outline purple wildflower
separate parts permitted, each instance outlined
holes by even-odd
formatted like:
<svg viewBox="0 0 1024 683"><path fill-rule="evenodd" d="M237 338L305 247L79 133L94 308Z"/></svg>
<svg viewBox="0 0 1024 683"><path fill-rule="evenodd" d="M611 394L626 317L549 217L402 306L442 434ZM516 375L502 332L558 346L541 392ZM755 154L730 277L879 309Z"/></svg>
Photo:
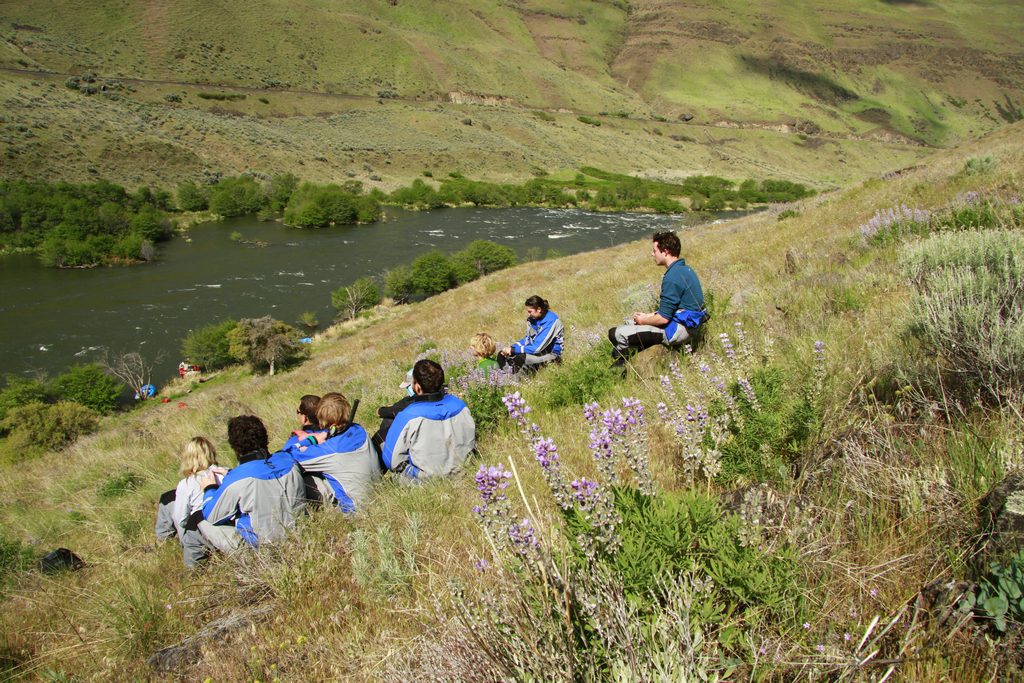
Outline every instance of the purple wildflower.
<svg viewBox="0 0 1024 683"><path fill-rule="evenodd" d="M505 470L503 464L500 463L496 466L489 466L482 465L476 474L475 481L483 503L486 505L506 498L502 492L508 485L508 480L512 477L512 473Z"/></svg>
<svg viewBox="0 0 1024 683"><path fill-rule="evenodd" d="M534 450L537 461L545 470L549 469L559 458L556 445L551 438L540 438L534 445Z"/></svg>

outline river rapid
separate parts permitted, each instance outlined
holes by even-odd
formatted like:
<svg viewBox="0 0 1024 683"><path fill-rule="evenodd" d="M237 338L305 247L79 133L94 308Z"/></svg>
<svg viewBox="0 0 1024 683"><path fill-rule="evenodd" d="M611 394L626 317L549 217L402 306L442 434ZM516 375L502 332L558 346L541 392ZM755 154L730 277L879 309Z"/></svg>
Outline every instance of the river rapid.
<svg viewBox="0 0 1024 683"><path fill-rule="evenodd" d="M153 365L157 382L176 373L182 340L191 329L220 320L269 315L294 325L303 311L314 311L322 325L330 323L335 313L330 303L330 292L359 278L378 275L435 248L451 254L478 238L510 246L523 259L529 252L573 254L640 239L658 230L675 229L742 215L734 212L671 215L590 213L585 211L524 208L496 209L447 209L411 212L387 206L385 222L363 226L344 226L303 230L246 217L197 225L161 246L156 262L137 266L71 270L45 269L30 255L0 256L0 351L5 362L0 374L56 375L74 364L96 361L106 353L141 352ZM231 239L232 232L242 233L242 243Z"/></svg>

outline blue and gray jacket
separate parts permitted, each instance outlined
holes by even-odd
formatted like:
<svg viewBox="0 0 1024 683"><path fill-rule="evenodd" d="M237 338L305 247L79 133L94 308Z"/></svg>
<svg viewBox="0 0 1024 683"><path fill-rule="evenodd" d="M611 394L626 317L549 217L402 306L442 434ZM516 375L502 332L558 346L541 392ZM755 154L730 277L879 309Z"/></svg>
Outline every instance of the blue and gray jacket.
<svg viewBox="0 0 1024 683"><path fill-rule="evenodd" d="M305 446L300 442L293 443L284 452L296 462L304 473L321 475L331 488L335 504L344 512L353 512L364 505L369 497L373 485L381 476L376 450L363 427L354 423L344 431L327 439L324 443Z"/></svg>
<svg viewBox="0 0 1024 683"><path fill-rule="evenodd" d="M701 284L693 269L687 265L683 259L679 258L668 267L662 279L659 307L657 313L669 321L665 328L666 342L671 343L677 335L682 336L680 326L689 330L699 327L707 318Z"/></svg>
<svg viewBox="0 0 1024 683"><path fill-rule="evenodd" d="M203 518L215 525L234 524L236 530L247 544L256 548L260 543L277 540L294 527L296 518L304 511L306 500L301 471L290 457L282 453L269 454L266 450L259 450L239 458L239 465L228 472L218 486L211 486L204 491Z"/></svg>
<svg viewBox="0 0 1024 683"><path fill-rule="evenodd" d="M399 412L389 430L382 451L383 464L390 470L400 472L410 479L447 475L456 471L475 448L475 424L468 407L460 398L443 392L416 396L410 404Z"/></svg>
<svg viewBox="0 0 1024 683"><path fill-rule="evenodd" d="M560 356L562 349L562 342L564 326L560 319L554 312L549 310L539 319L527 318L528 329L527 334L524 338L512 344L513 353L518 354L523 353L536 356L551 354Z"/></svg>

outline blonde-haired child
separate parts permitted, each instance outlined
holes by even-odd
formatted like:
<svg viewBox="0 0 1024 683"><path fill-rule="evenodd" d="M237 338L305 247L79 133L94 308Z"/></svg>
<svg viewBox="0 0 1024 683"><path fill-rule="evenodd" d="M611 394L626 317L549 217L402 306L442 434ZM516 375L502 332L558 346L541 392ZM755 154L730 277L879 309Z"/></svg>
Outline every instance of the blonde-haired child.
<svg viewBox="0 0 1024 683"><path fill-rule="evenodd" d="M496 344L492 337L488 334L484 332L478 332L471 337L470 342L470 349L474 356L479 359L477 367L486 372L493 368L498 367L497 361L493 358L497 349Z"/></svg>
<svg viewBox="0 0 1024 683"><path fill-rule="evenodd" d="M166 538L176 534L182 545L185 565L191 568L208 555L207 548L194 524L190 520L203 507L203 488L200 481L211 475L219 483L228 470L218 465L216 449L206 437L196 436L184 446L181 457L180 474L182 478L174 491L169 491L162 496L158 509L157 536ZM173 526L171 530L162 518L166 516L169 509Z"/></svg>

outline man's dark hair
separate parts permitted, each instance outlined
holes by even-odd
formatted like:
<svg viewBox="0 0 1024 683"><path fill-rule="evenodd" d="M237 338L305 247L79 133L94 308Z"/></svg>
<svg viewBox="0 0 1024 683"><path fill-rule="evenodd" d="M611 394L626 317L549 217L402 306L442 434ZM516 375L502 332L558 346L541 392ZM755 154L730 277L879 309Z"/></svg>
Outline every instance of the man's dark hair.
<svg viewBox="0 0 1024 683"><path fill-rule="evenodd" d="M267 431L265 426L258 416L248 415L241 415L230 419L228 425L228 441L236 456L240 457L259 450L267 450L269 442Z"/></svg>
<svg viewBox="0 0 1024 683"><path fill-rule="evenodd" d="M549 302L538 295L533 295L526 299L524 306L534 308L540 309L544 315L549 311Z"/></svg>
<svg viewBox="0 0 1024 683"><path fill-rule="evenodd" d="M316 395L305 395L301 398L297 411L308 419L310 426L315 427L319 426L317 419L316 414L320 401L320 397Z"/></svg>
<svg viewBox="0 0 1024 683"><path fill-rule="evenodd" d="M443 389L445 378L444 372L441 366L434 361L427 359L422 359L415 364L413 370L413 379L421 388L423 393L427 394L439 392Z"/></svg>
<svg viewBox="0 0 1024 683"><path fill-rule="evenodd" d="M658 232L653 235L652 240L658 247L659 250L678 258L681 252L681 245L678 237L674 232L668 231L663 232Z"/></svg>

